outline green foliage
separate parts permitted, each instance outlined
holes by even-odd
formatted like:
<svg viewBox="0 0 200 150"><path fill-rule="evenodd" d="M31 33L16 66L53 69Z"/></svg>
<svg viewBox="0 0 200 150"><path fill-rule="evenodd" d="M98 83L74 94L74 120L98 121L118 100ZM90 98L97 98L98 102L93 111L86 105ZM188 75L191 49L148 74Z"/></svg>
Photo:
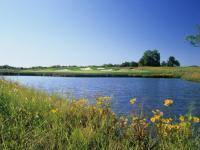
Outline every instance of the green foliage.
<svg viewBox="0 0 200 150"><path fill-rule="evenodd" d="M168 64L164 61L162 61L161 66L166 67L167 65Z"/></svg>
<svg viewBox="0 0 200 150"><path fill-rule="evenodd" d="M200 47L200 24L197 28L197 33L194 35L190 35L186 37L186 39L189 43L190 41L190 44L196 47Z"/></svg>
<svg viewBox="0 0 200 150"><path fill-rule="evenodd" d="M172 67L180 66L180 65L179 61L174 58L176 57L170 56L167 62L167 66Z"/></svg>
<svg viewBox="0 0 200 150"><path fill-rule="evenodd" d="M17 68L7 65L2 65L4 66L0 66L0 69L15 69Z"/></svg>
<svg viewBox="0 0 200 150"><path fill-rule="evenodd" d="M133 61L129 62L127 62L127 61L123 63L119 66L122 67L138 67L138 63Z"/></svg>
<svg viewBox="0 0 200 150"><path fill-rule="evenodd" d="M103 67L112 67L119 66L114 64L108 63L110 64L105 64L101 66Z"/></svg>
<svg viewBox="0 0 200 150"><path fill-rule="evenodd" d="M145 51L142 57L139 62L139 65L142 66L160 66L160 53L156 50L148 50L146 51Z"/></svg>

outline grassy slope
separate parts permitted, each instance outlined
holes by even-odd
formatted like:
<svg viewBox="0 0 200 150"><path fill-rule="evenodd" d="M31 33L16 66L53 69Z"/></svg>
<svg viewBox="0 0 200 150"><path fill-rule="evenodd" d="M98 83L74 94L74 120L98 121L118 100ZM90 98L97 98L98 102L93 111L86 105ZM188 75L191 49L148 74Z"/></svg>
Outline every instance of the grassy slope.
<svg viewBox="0 0 200 150"><path fill-rule="evenodd" d="M169 121L170 118L166 118L161 115L157 121L153 123L146 121L145 117L136 113L129 116L129 120L125 117L118 117L111 111L109 106L110 102L109 98L105 97L97 99L97 105L89 105L86 100L81 99L81 100L70 102L61 97L55 96L49 96L44 93L33 90L8 81L0 80L0 149L71 149L75 150L98 149L110 149L114 150L121 149L125 150L128 149L146 149L166 150L177 149L185 150L189 149L194 150L200 149L200 139L199 134L195 128L191 120L195 117L189 116L184 118L184 120L176 122L174 121ZM158 117L160 113L159 112L153 116Z"/></svg>
<svg viewBox="0 0 200 150"><path fill-rule="evenodd" d="M71 68L67 68L61 69L52 68L36 70L37 69L17 70L0 70L0 74L8 74L14 75L18 74L23 75L36 75L57 76L92 76L96 77L100 76L104 77L109 76L124 76L147 77L157 77L176 78L180 78L193 81L200 81L200 67L148 67L128 68L123 68L115 67L105 68L104 70L100 70L99 71L97 67L91 67L92 70L81 70L81 68L75 67Z"/></svg>

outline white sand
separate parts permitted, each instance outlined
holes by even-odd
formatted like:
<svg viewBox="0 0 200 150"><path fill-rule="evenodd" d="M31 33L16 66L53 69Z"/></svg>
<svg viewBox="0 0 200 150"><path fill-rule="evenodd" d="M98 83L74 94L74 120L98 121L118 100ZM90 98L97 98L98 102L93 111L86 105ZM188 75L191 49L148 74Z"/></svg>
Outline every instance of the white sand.
<svg viewBox="0 0 200 150"><path fill-rule="evenodd" d="M80 70L82 70L86 71L93 70L89 67L85 68L80 68Z"/></svg>

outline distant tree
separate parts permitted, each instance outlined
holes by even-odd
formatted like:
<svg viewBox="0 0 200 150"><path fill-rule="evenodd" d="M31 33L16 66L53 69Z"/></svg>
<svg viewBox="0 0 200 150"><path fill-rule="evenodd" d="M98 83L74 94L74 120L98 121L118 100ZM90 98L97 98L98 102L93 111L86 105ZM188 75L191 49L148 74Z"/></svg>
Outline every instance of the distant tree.
<svg viewBox="0 0 200 150"><path fill-rule="evenodd" d="M15 69L17 68L7 65L2 65L4 66L0 66L0 69Z"/></svg>
<svg viewBox="0 0 200 150"><path fill-rule="evenodd" d="M190 44L196 47L200 47L200 24L197 28L197 32L196 35L190 35L186 37L186 40L190 42Z"/></svg>
<svg viewBox="0 0 200 150"><path fill-rule="evenodd" d="M44 69L48 67L39 66L35 66L30 68L31 69Z"/></svg>
<svg viewBox="0 0 200 150"><path fill-rule="evenodd" d="M63 67L59 65L55 65L50 67L48 68L61 68Z"/></svg>
<svg viewBox="0 0 200 150"><path fill-rule="evenodd" d="M139 61L139 63L138 61L139 66L144 66L144 57L142 57Z"/></svg>
<svg viewBox="0 0 200 150"><path fill-rule="evenodd" d="M108 64L104 64L103 67L114 67L114 65L110 63Z"/></svg>
<svg viewBox="0 0 200 150"><path fill-rule="evenodd" d="M139 61L139 65L142 66L160 66L160 53L156 50L148 50L146 51L145 51L142 57Z"/></svg>
<svg viewBox="0 0 200 150"><path fill-rule="evenodd" d="M167 66L171 67L180 66L180 65L179 61L174 58L176 57L170 56L167 62Z"/></svg>
<svg viewBox="0 0 200 150"><path fill-rule="evenodd" d="M166 65L167 67L167 63L164 61L162 61L161 66L165 67Z"/></svg>
<svg viewBox="0 0 200 150"><path fill-rule="evenodd" d="M138 65L138 63L133 61L129 62L125 61L127 62L122 63L120 66L121 67L137 67Z"/></svg>
<svg viewBox="0 0 200 150"><path fill-rule="evenodd" d="M130 66L133 67L138 67L138 63L134 61L132 61L131 63L130 61Z"/></svg>
<svg viewBox="0 0 200 150"><path fill-rule="evenodd" d="M130 63L126 61L126 62L123 63L119 66L124 67L130 67Z"/></svg>

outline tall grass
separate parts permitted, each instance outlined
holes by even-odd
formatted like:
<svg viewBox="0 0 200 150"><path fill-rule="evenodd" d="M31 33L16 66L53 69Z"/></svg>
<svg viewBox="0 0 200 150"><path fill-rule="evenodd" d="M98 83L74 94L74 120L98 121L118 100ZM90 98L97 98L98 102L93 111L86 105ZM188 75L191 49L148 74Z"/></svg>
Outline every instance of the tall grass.
<svg viewBox="0 0 200 150"><path fill-rule="evenodd" d="M200 73L198 72L191 72L189 73L184 73L182 77L181 78L186 80L193 81L200 82Z"/></svg>
<svg viewBox="0 0 200 150"><path fill-rule="evenodd" d="M196 150L200 149L200 137L198 127L200 118L190 115L182 116L177 120L165 117L162 111L158 110L154 110L151 118L145 118L142 113L134 112L127 116L117 116L110 108L110 103L111 101L109 97L101 97L97 98L97 103L93 105L88 104L87 100L83 99L70 101L58 96L51 96L39 91L24 87L18 84L3 80L0 80L0 149L71 149L75 150L98 149L109 149L116 150L120 149L124 150L129 149L143 150L154 149L164 150L179 149L192 149ZM169 100L165 101L166 107L172 104L173 101ZM130 105L134 105L136 101L134 99L130 101Z"/></svg>

